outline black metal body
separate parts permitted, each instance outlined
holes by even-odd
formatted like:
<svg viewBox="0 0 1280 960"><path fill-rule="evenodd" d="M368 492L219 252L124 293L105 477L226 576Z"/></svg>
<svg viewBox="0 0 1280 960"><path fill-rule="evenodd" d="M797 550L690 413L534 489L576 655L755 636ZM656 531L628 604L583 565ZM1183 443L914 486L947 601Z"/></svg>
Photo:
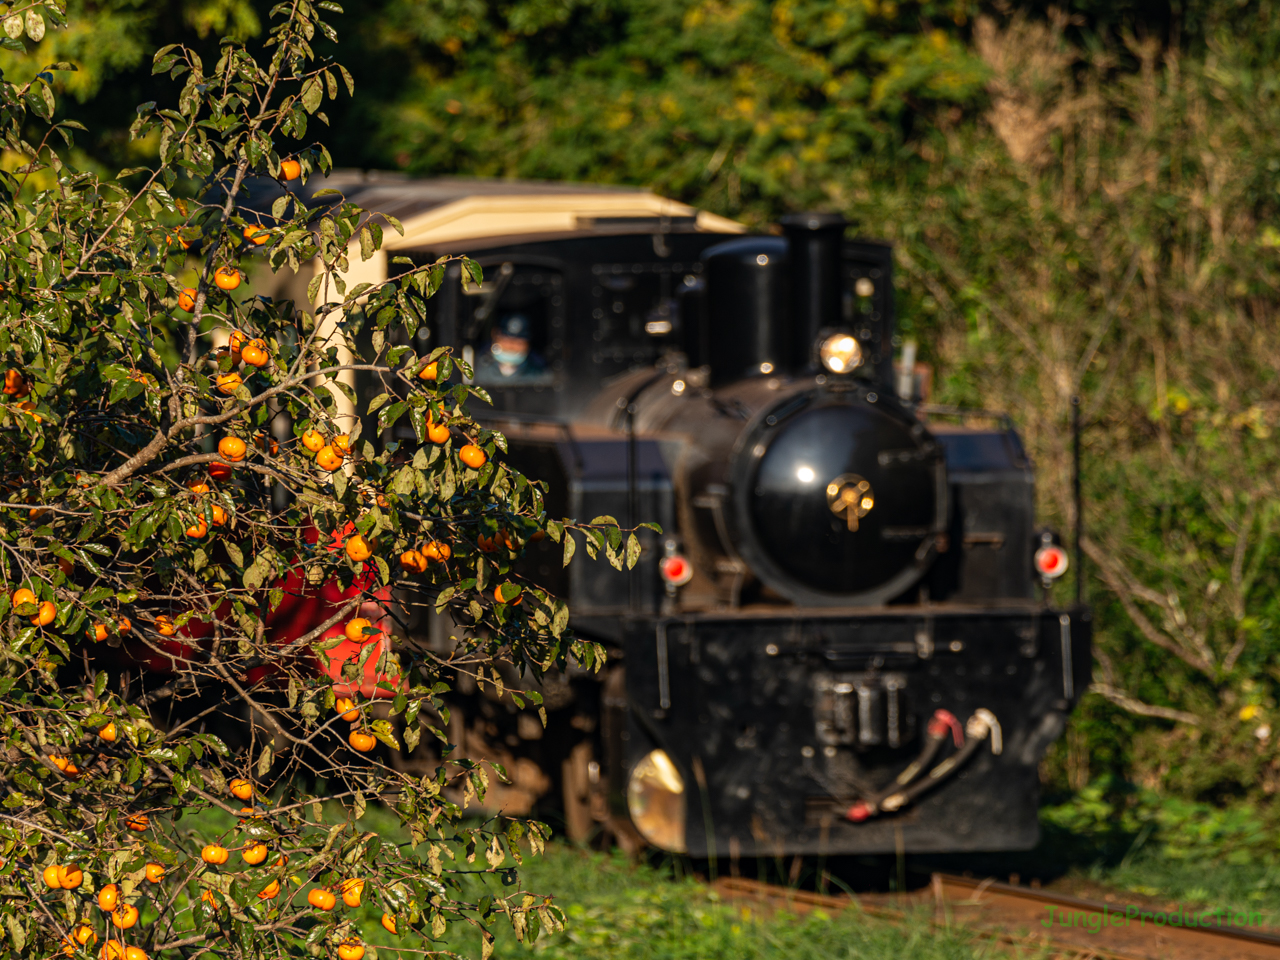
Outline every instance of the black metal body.
<svg viewBox="0 0 1280 960"><path fill-rule="evenodd" d="M513 465L552 482L551 515L658 522L665 533L644 536L641 564L628 575L583 560L563 572L556 544L531 545L527 574L569 599L577 631L607 643L626 669L625 698L602 710L595 755L606 759L617 805L630 768L655 747L668 752L687 788L687 849L697 855L1017 849L1037 841L1038 763L1090 678L1089 610L1051 610L1040 600L1033 569L1034 474L1011 424L919 408L893 391L892 253L884 244L842 241L842 221L802 215L786 223L787 238L678 233L548 241L469 251L486 267L486 289L469 294L446 282L421 347L446 344L474 359L499 312L518 309L534 319L533 345L546 367L534 383L486 383L495 403L485 415L508 434ZM980 707L998 717L1005 745L999 756L984 746L930 791L863 823L849 819L850 804L879 793L918 754L934 710L947 709L963 722ZM856 338L865 361L853 376L822 374L814 339L836 332ZM693 579L677 589L663 584L658 560L677 551L692 562Z"/></svg>

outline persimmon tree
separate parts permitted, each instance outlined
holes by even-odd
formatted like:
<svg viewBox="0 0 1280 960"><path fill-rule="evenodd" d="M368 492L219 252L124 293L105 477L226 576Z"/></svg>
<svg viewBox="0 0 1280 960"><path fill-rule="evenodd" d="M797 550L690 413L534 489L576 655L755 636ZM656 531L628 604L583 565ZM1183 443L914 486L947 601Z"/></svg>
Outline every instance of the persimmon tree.
<svg viewBox="0 0 1280 960"><path fill-rule="evenodd" d="M395 220L319 194L310 207L288 186L329 168L329 153L307 137L327 102L353 86L345 69L312 53L337 4L290 0L277 6L260 50L226 40L212 66L181 46L158 51L154 71L172 79L172 102L142 104L131 136L156 150L155 162L108 178L68 162L78 124L58 120L53 63L26 85L0 81L0 126L11 163L0 175L0 355L5 373L0 419L7 451L0 474L0 781L0 956L195 957L370 956L369 919L409 954L491 949L495 922L527 939L564 921L549 897L522 889L515 867L548 838L546 826L498 817L465 820L501 768L450 755L444 693L460 671L501 688L500 659L534 679L573 660L595 665L602 652L567 632L568 608L512 569L529 539L551 536L572 556L575 535L618 567L635 562L639 545L607 517L585 525L546 517L540 486L495 461L506 441L468 416L469 371L442 348L420 357L408 345L445 273L445 261L403 271L385 284L346 286L351 259L372 257ZM406 610L418 603L465 627L445 651L391 638ZM13 4L1 23L10 51L65 23L60 3ZM305 303L246 296L248 269L314 271ZM412 750L423 736L439 739L435 773L413 778L387 764L389 751ZM396 811L407 842L373 833L361 820L374 802ZM360 417L344 416L343 397L377 419L380 436L362 436ZM381 386L358 398L342 375L364 370ZM417 443L382 442L397 421L411 423ZM504 690L520 708L538 709L538 693ZM270 204L261 197L273 181L286 186ZM479 267L464 259L464 274L478 283Z"/></svg>

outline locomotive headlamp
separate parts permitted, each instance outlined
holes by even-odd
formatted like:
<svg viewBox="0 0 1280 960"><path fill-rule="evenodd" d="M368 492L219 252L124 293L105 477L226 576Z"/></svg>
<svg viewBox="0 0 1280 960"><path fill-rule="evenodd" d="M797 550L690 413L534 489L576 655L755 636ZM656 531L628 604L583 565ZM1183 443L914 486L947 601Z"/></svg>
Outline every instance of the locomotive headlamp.
<svg viewBox="0 0 1280 960"><path fill-rule="evenodd" d="M659 848L673 852L686 852L685 833L686 804L683 781L671 758L661 749L649 752L633 769L628 780L627 799L631 819L644 838Z"/></svg>
<svg viewBox="0 0 1280 960"><path fill-rule="evenodd" d="M829 336L821 343L819 350L821 360L826 369L832 373L839 374L850 372L863 362L862 351L857 341L852 335L845 333L837 333Z"/></svg>

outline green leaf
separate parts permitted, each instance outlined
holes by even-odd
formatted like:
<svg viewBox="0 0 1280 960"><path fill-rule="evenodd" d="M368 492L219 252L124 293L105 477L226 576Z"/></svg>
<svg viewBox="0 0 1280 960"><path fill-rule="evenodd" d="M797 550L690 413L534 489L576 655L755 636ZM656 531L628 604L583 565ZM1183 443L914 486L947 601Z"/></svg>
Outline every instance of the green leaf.
<svg viewBox="0 0 1280 960"><path fill-rule="evenodd" d="M557 637L561 636L568 625L569 615L569 607L561 602L556 602L555 607L555 613L552 620L552 634Z"/></svg>
<svg viewBox="0 0 1280 960"><path fill-rule="evenodd" d="M24 952L26 944L26 936L24 926L19 923L18 916L14 913L6 913L4 918L5 924L8 929L15 948L19 956Z"/></svg>
<svg viewBox="0 0 1280 960"><path fill-rule="evenodd" d="M45 37L45 23L43 17L34 9L28 9L25 15L26 20L25 24L28 37L35 43L39 43Z"/></svg>
<svg viewBox="0 0 1280 960"><path fill-rule="evenodd" d="M457 588L453 586L449 586L440 591L437 597L435 607L438 614L443 612L446 608L449 602L457 592Z"/></svg>
<svg viewBox="0 0 1280 960"><path fill-rule="evenodd" d="M371 733L380 741L389 747L400 752L400 745L394 734L393 729L389 721L385 720L376 720L371 723L370 728Z"/></svg>
<svg viewBox="0 0 1280 960"><path fill-rule="evenodd" d="M98 586L92 588L80 598L80 602L87 606L98 603L105 599L114 597L116 592L107 587Z"/></svg>
<svg viewBox="0 0 1280 960"><path fill-rule="evenodd" d="M260 554L245 571L243 575L242 582L246 589L255 590L259 588L274 571L269 561Z"/></svg>
<svg viewBox="0 0 1280 960"><path fill-rule="evenodd" d="M304 107L308 113L314 113L321 104L323 97L322 81L317 77L312 77L305 82L302 88L300 98Z"/></svg>

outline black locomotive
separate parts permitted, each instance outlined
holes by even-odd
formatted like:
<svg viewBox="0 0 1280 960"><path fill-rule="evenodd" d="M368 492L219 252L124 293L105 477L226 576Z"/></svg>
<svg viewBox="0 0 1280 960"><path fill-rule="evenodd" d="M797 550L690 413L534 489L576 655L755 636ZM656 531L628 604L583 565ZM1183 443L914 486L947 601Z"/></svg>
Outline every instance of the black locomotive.
<svg viewBox="0 0 1280 960"><path fill-rule="evenodd" d="M495 402L484 415L509 436L513 464L552 485L551 514L659 522L664 533L647 538L639 567L627 574L584 561L562 570L558 549L546 543L528 556L528 574L570 600L575 630L607 644L613 655L603 676L570 677L546 693L553 717L545 733L513 706L478 697L452 740L505 750L526 804L560 789L570 834L626 817L649 843L698 856L1026 849L1037 841L1038 764L1090 679L1090 611L1047 606L1047 583L1066 569L1066 553L1034 525L1034 471L1009 420L923 406L911 366L895 368L893 258L886 244L845 240L845 221L829 214L786 217L779 235L747 236L708 228L698 217L638 214L581 220L577 229L424 242L408 252L420 260L466 251L483 264L486 280L480 288L445 282L421 346L450 345L470 360ZM418 627L440 643L451 625L424 621Z"/></svg>

